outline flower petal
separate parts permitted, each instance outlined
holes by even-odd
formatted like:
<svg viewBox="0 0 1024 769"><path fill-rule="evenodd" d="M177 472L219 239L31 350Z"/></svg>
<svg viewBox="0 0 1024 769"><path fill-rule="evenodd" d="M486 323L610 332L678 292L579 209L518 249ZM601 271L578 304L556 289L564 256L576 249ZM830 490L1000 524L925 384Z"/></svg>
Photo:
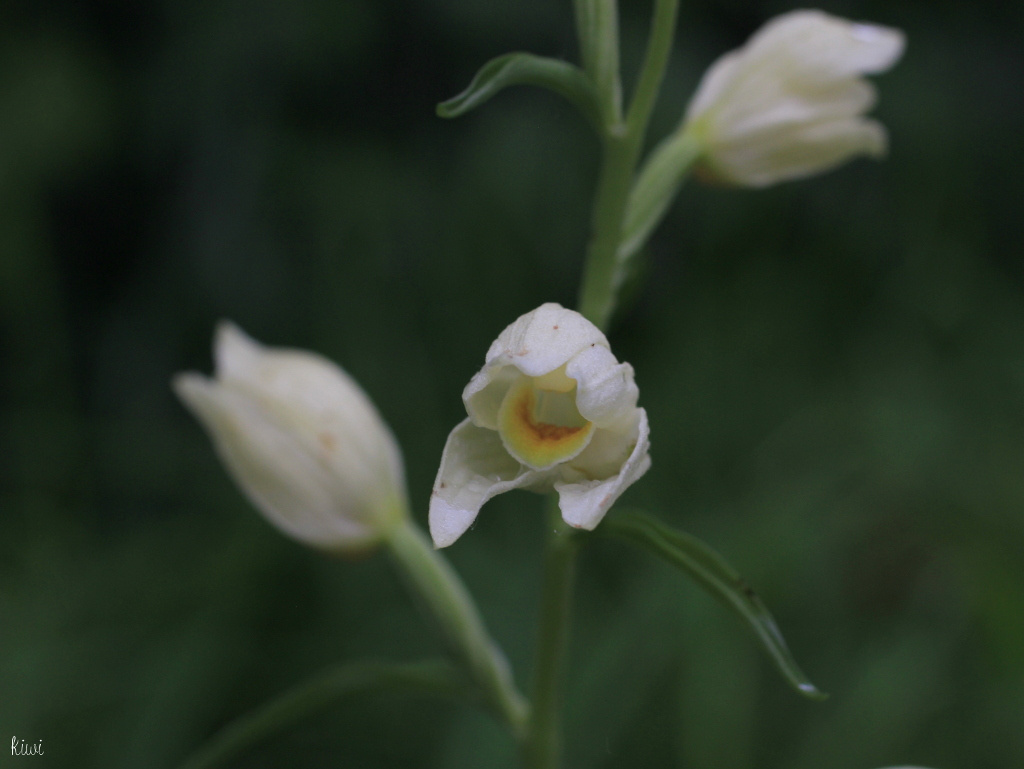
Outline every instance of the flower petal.
<svg viewBox="0 0 1024 769"><path fill-rule="evenodd" d="M850 77L863 73L879 73L891 67L903 52L905 39L902 31L878 25L852 22L815 10L797 10L776 17L764 25L741 50L751 66L768 59L779 62L786 73L821 80Z"/></svg>
<svg viewBox="0 0 1024 769"><path fill-rule="evenodd" d="M863 154L876 157L884 155L886 147L886 132L882 125L872 120L859 119L822 122L792 129L776 129L787 134L787 140L774 142L767 138L759 147L740 145L721 152L716 158L715 168L725 177L752 187L763 187L782 181L809 176L835 167L856 155Z"/></svg>
<svg viewBox="0 0 1024 769"><path fill-rule="evenodd" d="M520 371L530 376L540 376L559 368L582 350L593 345L609 346L605 335L594 325L578 313L567 309L556 303L547 303L522 316L504 330L490 347L486 357L486 367L511 363Z"/></svg>
<svg viewBox="0 0 1024 769"><path fill-rule="evenodd" d="M559 504L564 521L573 527L591 530L595 528L620 495L649 469L651 462L649 455L649 426L646 411L640 408L637 438L632 450L618 473L604 480L585 480L573 482L559 481L553 485L559 496Z"/></svg>
<svg viewBox="0 0 1024 769"><path fill-rule="evenodd" d="M581 415L599 427L606 427L622 414L636 406L638 395L638 389L635 383L633 369L628 363L619 364L613 353L606 347L595 345L584 349L569 361L566 367L566 374L577 383L576 405Z"/></svg>
<svg viewBox="0 0 1024 769"><path fill-rule="evenodd" d="M488 350L484 367L471 380L464 390L463 399L469 415L478 426L497 429L498 410L509 389L521 375L542 376L559 368L580 352L593 346L608 348L607 339L595 326L578 313L564 308L556 303L547 303L521 317L504 329Z"/></svg>
<svg viewBox="0 0 1024 769"><path fill-rule="evenodd" d="M220 381L231 380L242 381L256 376L260 368L260 360L265 350L264 346L243 332L240 328L230 321L221 321L216 327L214 339L214 359L216 376Z"/></svg>
<svg viewBox="0 0 1024 769"><path fill-rule="evenodd" d="M640 409L635 408L620 417L618 423L606 429L596 430L593 438L585 450L572 460L562 466L560 475L561 481L570 482L589 480L605 480L617 474L633 452L638 442L641 416Z"/></svg>
<svg viewBox="0 0 1024 769"><path fill-rule="evenodd" d="M328 468L289 421L278 419L281 414L267 409L248 394L236 388L222 386L198 374L188 373L175 377L173 384L176 393L207 429L222 460L240 488L261 513L287 534L309 545L328 548L339 547L353 548L374 540L377 535L373 526L361 520L363 501L352 498L352 509L339 510L339 499L351 498L336 491L338 476Z"/></svg>
<svg viewBox="0 0 1024 769"><path fill-rule="evenodd" d="M711 108L718 102L727 88L736 81L736 71L742 64L741 49L724 54L712 64L703 76L698 85L697 89L688 106L684 118L684 123L694 121Z"/></svg>
<svg viewBox="0 0 1024 769"><path fill-rule="evenodd" d="M397 442L371 400L353 378L331 361L315 353L296 349L264 347L228 321L217 326L215 352L217 381L226 387L247 394L266 412L275 414L280 423L288 423L295 433L296 441L301 437L318 444L308 447L311 453L322 452L325 446L329 449L326 454L341 476L349 479L354 487L378 484L396 488L404 486L404 466Z"/></svg>
<svg viewBox="0 0 1024 769"><path fill-rule="evenodd" d="M470 417L477 426L494 430L498 428L498 411L510 388L525 375L512 365L498 366L485 366L482 370L475 374L463 392L463 400Z"/></svg>
<svg viewBox="0 0 1024 769"><path fill-rule="evenodd" d="M850 80L826 85L811 84L799 89L792 87L787 90L780 89L772 98L764 100L757 109L747 109L748 101L743 108L716 114L711 130L716 153L733 141L751 143L777 141L789 137L792 131L802 125L830 120L855 119L876 102L875 88L864 80ZM779 139L761 132L780 131ZM761 89L762 96L767 89Z"/></svg>
<svg viewBox="0 0 1024 769"><path fill-rule="evenodd" d="M704 166L722 181L757 187L822 172L860 154L875 156L885 153L885 131L879 124L860 117L875 104L875 88L860 76L889 69L901 55L905 40L901 31L875 25L855 23L817 11L805 10L787 13L766 23L744 46L718 59L706 73L689 105L682 130L704 146Z"/></svg>
<svg viewBox="0 0 1024 769"><path fill-rule="evenodd" d="M507 452L497 432L476 426L468 417L453 429L446 442L430 502L429 527L435 546L441 548L452 544L471 526L483 504L495 495L517 488L524 488L543 483L547 476L524 467Z"/></svg>

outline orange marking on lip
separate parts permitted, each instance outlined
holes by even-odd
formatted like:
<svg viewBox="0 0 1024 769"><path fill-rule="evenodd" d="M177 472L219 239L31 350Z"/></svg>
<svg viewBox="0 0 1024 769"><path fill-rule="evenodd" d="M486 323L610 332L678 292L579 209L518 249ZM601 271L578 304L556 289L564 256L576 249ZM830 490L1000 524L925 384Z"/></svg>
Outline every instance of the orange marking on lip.
<svg viewBox="0 0 1024 769"><path fill-rule="evenodd" d="M535 397L532 391L527 390L517 405L517 415L520 421L528 427L540 441L557 443L564 440L589 426L567 426L544 423L535 421L532 414L535 402Z"/></svg>
<svg viewBox="0 0 1024 769"><path fill-rule="evenodd" d="M541 421L536 418L537 394L530 382L523 382L509 392L499 412L499 431L506 447L516 459L536 469L544 469L573 458L588 444L594 428L592 423L586 422L580 425L561 425Z"/></svg>

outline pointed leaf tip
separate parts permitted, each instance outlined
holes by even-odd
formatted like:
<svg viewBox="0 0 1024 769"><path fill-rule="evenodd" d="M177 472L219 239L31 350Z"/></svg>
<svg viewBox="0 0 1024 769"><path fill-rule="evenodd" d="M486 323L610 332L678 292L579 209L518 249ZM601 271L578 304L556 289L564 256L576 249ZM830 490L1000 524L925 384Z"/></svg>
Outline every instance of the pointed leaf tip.
<svg viewBox="0 0 1024 769"><path fill-rule="evenodd" d="M661 557L688 575L709 593L737 613L754 633L780 673L797 692L811 699L821 700L829 696L814 686L798 666L770 612L755 592L729 563L715 550L698 538L673 528L649 515L638 511L621 511L609 517L597 531L633 542Z"/></svg>
<svg viewBox="0 0 1024 769"><path fill-rule="evenodd" d="M484 64L464 91L451 99L438 104L436 110L439 117L446 118L458 117L484 103L506 87L514 85L532 85L548 89L568 99L595 125L600 125L601 120L600 103L597 93L591 82L581 69L565 61L522 52L515 52L500 56Z"/></svg>

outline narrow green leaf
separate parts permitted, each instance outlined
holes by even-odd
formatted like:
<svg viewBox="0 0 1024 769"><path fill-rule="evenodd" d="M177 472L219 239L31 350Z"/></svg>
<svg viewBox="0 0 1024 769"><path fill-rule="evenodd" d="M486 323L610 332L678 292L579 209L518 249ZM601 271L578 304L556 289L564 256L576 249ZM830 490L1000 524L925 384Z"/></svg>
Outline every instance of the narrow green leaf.
<svg viewBox="0 0 1024 769"><path fill-rule="evenodd" d="M203 744L181 765L179 769L207 769L221 764L306 717L321 711L347 697L391 690L401 690L450 698L475 698L475 692L453 666L444 661L431 661L416 663L391 663L375 661L359 661L328 668L230 723Z"/></svg>
<svg viewBox="0 0 1024 769"><path fill-rule="evenodd" d="M800 669L789 650L770 612L753 590L722 556L700 539L671 527L646 514L636 511L619 511L606 519L597 531L631 541L662 557L690 576L708 592L734 610L750 627L782 675L799 693L812 699L825 699L827 695L816 688Z"/></svg>
<svg viewBox="0 0 1024 769"><path fill-rule="evenodd" d="M601 112L600 99L592 83L582 70L570 63L564 61L522 52L516 52L500 56L488 62L479 70L471 83L462 93L438 105L437 114L445 119L457 117L482 104L506 87L514 85L534 85L553 91L569 100L596 126L601 126Z"/></svg>

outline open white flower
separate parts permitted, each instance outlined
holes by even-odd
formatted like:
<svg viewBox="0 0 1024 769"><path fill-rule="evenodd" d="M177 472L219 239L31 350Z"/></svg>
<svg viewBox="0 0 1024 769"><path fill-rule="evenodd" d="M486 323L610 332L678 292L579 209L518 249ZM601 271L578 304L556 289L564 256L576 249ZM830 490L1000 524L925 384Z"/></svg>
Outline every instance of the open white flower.
<svg viewBox="0 0 1024 769"><path fill-rule="evenodd" d="M784 180L807 176L835 167L856 155L883 156L887 141L884 126L861 116L876 102L874 87L859 75L887 71L901 57L905 38L900 30L868 24L855 23L813 10L800 10L781 15L765 24L743 47L718 59L707 71L687 109L683 130L702 145L704 165L713 176L732 184L760 187Z"/></svg>
<svg viewBox="0 0 1024 769"><path fill-rule="evenodd" d="M232 324L222 323L217 330L214 349L217 374L213 380L192 372L177 375L172 383L175 391L208 431L220 456L239 487L262 514L283 532L309 545L336 551L360 550L376 542L406 510L403 464L398 444L370 400L354 380L333 363L314 353L297 350L264 348Z"/></svg>
<svg viewBox="0 0 1024 769"><path fill-rule="evenodd" d="M515 488L557 492L564 521L577 528L593 529L624 490L649 469L649 426L645 410L636 406L638 394L631 365L617 362L603 333L580 314L550 302L519 318L502 332L487 353L484 368L474 376L462 394L469 417L454 428L446 442L430 505L430 532L437 547L449 546L471 526L484 502L496 495Z"/></svg>

